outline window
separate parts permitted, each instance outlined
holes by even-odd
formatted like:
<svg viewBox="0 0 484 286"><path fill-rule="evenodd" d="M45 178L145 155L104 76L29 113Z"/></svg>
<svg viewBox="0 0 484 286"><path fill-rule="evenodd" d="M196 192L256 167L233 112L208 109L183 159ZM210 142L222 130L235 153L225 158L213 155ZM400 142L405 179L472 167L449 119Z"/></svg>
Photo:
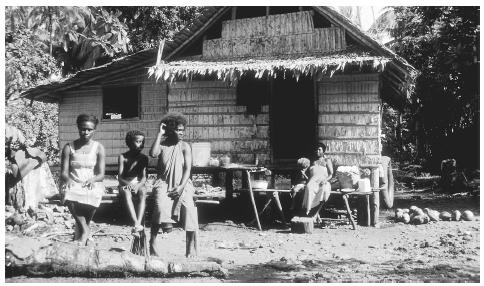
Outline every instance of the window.
<svg viewBox="0 0 484 286"><path fill-rule="evenodd" d="M136 85L130 86L103 87L103 119L122 119L135 118L139 117L139 101L140 87Z"/></svg>
<svg viewBox="0 0 484 286"><path fill-rule="evenodd" d="M266 79L257 79L253 77L249 76L243 76L239 81L237 85L236 93L237 99L237 105L243 105L247 106L247 112L250 114L257 114L261 112L261 106L269 104L270 88L270 82Z"/></svg>

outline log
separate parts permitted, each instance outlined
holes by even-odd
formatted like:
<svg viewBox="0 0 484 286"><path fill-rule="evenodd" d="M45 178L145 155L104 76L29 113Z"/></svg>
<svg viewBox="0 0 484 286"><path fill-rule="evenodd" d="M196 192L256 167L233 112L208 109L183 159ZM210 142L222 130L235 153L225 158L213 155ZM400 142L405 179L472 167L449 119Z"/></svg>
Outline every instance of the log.
<svg viewBox="0 0 484 286"><path fill-rule="evenodd" d="M312 217L301 217L295 216L291 221L291 232L294 233L306 233L310 234L313 232L314 228L314 222Z"/></svg>
<svg viewBox="0 0 484 286"><path fill-rule="evenodd" d="M65 276L98 277L121 277L125 275L163 277L203 272L216 277L226 277L226 271L219 264L209 261L191 261L183 258L177 261L167 261L157 257L148 257L135 255L127 251L97 249L93 247L80 247L72 243L63 243L55 242L45 239L39 239L15 237L14 239L6 237L6 247L5 262L6 276L26 275L33 276Z"/></svg>

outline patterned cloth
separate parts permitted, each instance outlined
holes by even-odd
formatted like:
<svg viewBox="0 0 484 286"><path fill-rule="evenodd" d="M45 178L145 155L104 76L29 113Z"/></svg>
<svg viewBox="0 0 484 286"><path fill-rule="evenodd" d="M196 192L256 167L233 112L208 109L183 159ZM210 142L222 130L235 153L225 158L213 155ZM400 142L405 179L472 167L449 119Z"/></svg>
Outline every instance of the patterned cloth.
<svg viewBox="0 0 484 286"><path fill-rule="evenodd" d="M81 153L76 153L73 147L74 143L73 142L69 144L71 152L70 155L70 177L80 182L84 182L95 176L94 171L97 161L97 156L96 152L98 147L98 142L94 141L91 149L87 154ZM92 188L83 187L81 183L74 182L70 185L65 187L65 201L74 201L96 207L100 205L104 191L104 186L102 182L95 182Z"/></svg>

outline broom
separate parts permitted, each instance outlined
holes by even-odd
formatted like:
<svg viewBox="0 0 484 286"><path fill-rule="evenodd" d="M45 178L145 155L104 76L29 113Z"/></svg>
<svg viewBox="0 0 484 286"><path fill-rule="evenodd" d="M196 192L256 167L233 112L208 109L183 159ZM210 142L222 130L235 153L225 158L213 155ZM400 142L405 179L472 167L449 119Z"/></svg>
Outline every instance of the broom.
<svg viewBox="0 0 484 286"><path fill-rule="evenodd" d="M134 236L133 240L132 240L130 252L136 255L144 256L146 257L150 255L149 253L148 246L148 240L145 229L143 228L144 229L132 235Z"/></svg>
<svg viewBox="0 0 484 286"><path fill-rule="evenodd" d="M136 255L145 256L145 258L149 257L150 253L148 247L149 246L144 223L145 219L143 217L143 229L138 232L134 233L133 234L133 240L132 240L130 252Z"/></svg>

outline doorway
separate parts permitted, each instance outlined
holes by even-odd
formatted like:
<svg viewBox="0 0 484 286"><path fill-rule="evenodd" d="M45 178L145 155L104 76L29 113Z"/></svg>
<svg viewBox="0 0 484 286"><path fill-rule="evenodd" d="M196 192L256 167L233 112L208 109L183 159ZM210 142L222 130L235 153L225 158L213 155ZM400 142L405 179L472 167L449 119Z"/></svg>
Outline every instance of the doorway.
<svg viewBox="0 0 484 286"><path fill-rule="evenodd" d="M314 83L312 77L300 77L298 81L294 78L290 76L285 79L280 75L273 81L270 114L270 126L271 142L273 153L273 158L275 163L293 162L301 157L312 158L317 136L317 128L316 103L314 91Z"/></svg>

